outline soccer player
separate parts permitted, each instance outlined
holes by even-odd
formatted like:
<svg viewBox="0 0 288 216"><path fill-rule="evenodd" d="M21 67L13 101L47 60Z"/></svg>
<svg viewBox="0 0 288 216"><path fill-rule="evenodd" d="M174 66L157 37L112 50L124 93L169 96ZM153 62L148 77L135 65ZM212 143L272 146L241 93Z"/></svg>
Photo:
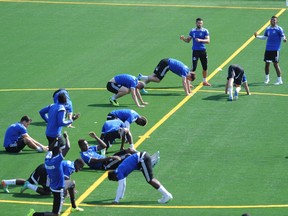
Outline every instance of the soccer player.
<svg viewBox="0 0 288 216"><path fill-rule="evenodd" d="M171 58L165 58L160 61L154 70L153 74L149 76L144 76L141 74L138 75L138 79L144 81L146 85L150 82L155 82L159 83L164 77L169 70L182 78L182 84L185 94L188 95L191 93L190 82L195 80L196 76L195 72L190 72L190 69L185 64L178 60Z"/></svg>
<svg viewBox="0 0 288 216"><path fill-rule="evenodd" d="M281 45L281 41L286 42L287 40L284 31L281 27L277 25L278 23L278 17L274 16L272 16L270 20L270 26L267 27L264 33L264 35L258 35L257 31L254 34L255 37L262 40L267 40L266 44L266 48L264 56L265 66L265 79L264 83L267 84L270 82L269 72L270 70L270 63L273 62L274 67L276 71L277 77L277 81L273 84L278 85L283 84L282 78L281 75L281 70L279 65L279 61Z"/></svg>
<svg viewBox="0 0 288 216"><path fill-rule="evenodd" d="M192 53L192 72L196 72L198 60L199 58L202 66L203 84L205 86L211 86L211 84L206 80L208 72L208 57L205 44L209 44L210 42L210 38L209 31L205 28L203 26L203 19L201 18L197 18L196 21L196 28L194 28L189 32L189 36L187 38L183 35L180 36L180 39L187 43L189 43L193 38Z"/></svg>
<svg viewBox="0 0 288 216"><path fill-rule="evenodd" d="M136 105L141 108L145 107L148 103L143 101L143 100L139 91L139 90L143 89L145 84L142 82L138 81L138 79L134 76L127 74L119 74L114 77L108 82L106 87L108 91L109 91L115 94L113 96L109 98L110 103L114 106L119 106L119 104L117 101L117 99L127 94L131 93L133 99ZM140 105L139 101L140 101L142 105Z"/></svg>
<svg viewBox="0 0 288 216"><path fill-rule="evenodd" d="M112 181L118 181L118 188L116 193L116 197L113 203L118 204L119 202L124 196L126 188L126 178L129 174L135 170L141 170L147 182L148 183L162 194L162 198L157 201L160 203L166 203L173 198L172 194L168 192L165 188L153 175L153 167L150 155L146 152L138 152L135 154L133 154L127 158L120 164L116 170L112 170L108 172L108 179Z"/></svg>
<svg viewBox="0 0 288 216"><path fill-rule="evenodd" d="M132 154L137 152L134 150L129 148L126 150L120 150L122 151L116 153L112 156L108 156L108 157L99 153L99 151L106 148L106 145L103 140L100 139L94 132L90 132L89 135L97 140L98 144L99 145L90 146L86 139L79 139L78 142L79 147L81 151L80 154L81 157L84 161L91 169L100 170L116 169L121 162L127 157Z"/></svg>
<svg viewBox="0 0 288 216"><path fill-rule="evenodd" d="M62 128L64 126L70 125L72 122L79 118L80 114L78 113L72 116L72 119L68 119L68 120L65 119L66 111L64 106L66 103L66 97L64 93L60 93L58 96L58 103L55 103L45 107L39 111L39 112L41 116L45 121L45 119L43 115L44 113L48 113L48 118L46 119L47 123L46 132L46 136L48 140L49 144L49 146L51 146L50 144L54 142L57 139L61 146L64 146L64 141L61 134Z"/></svg>
<svg viewBox="0 0 288 216"><path fill-rule="evenodd" d="M228 99L229 101L233 101L233 85L235 84L236 87L234 95L234 100L236 100L238 99L238 95L241 89L241 87L242 83L246 91L247 95L251 95L246 77L244 70L241 66L233 64L229 66L228 71L228 75L225 90L226 95L228 92L229 97Z"/></svg>
<svg viewBox="0 0 288 216"><path fill-rule="evenodd" d="M48 147L43 145L29 135L27 129L30 124L33 120L28 116L26 115L21 118L20 122L19 122L12 124L7 128L4 139L4 145L3 145L6 151L7 152L12 153L16 153L20 152L24 149L26 145L30 148L35 150L39 152L47 151Z"/></svg>
<svg viewBox="0 0 288 216"><path fill-rule="evenodd" d="M135 110L129 109L121 109L117 110L114 110L107 114L107 120L120 119L123 123L124 121L125 126L130 130L130 126L134 121L137 125L144 126L147 124L147 120L146 117L142 116L139 115Z"/></svg>
<svg viewBox="0 0 288 216"><path fill-rule="evenodd" d="M124 148L124 144L126 141L130 144L130 148L134 148L133 139L132 135L130 131L120 119L116 119L112 120L108 120L103 124L101 134L100 139L104 141L107 146L106 149L107 151L108 149L114 141L116 139L121 139L121 145L120 150L123 150Z"/></svg>

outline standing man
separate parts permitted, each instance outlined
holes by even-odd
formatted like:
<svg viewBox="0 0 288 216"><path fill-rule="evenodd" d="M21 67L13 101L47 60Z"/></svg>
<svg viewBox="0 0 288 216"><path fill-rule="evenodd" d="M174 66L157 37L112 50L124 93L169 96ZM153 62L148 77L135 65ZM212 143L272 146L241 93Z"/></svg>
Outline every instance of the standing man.
<svg viewBox="0 0 288 216"><path fill-rule="evenodd" d="M270 26L267 27L264 33L264 35L258 35L257 31L254 34L255 37L262 40L267 40L266 44L266 48L264 56L265 66L265 75L266 77L264 83L268 84L270 80L269 73L270 64L272 61L277 74L277 81L273 84L278 85L283 84L283 82L281 76L281 70L279 65L279 61L281 45L281 41L286 42L287 40L285 36L284 31L281 27L277 25L278 23L278 17L274 16L272 16L270 20Z"/></svg>
<svg viewBox="0 0 288 216"><path fill-rule="evenodd" d="M35 150L39 152L47 151L48 147L43 145L29 135L27 129L30 124L33 120L28 116L26 115L21 118L20 122L15 123L9 126L6 131L4 139L4 147L6 151L7 152L12 153L16 153L21 152L21 151L26 145L30 148Z"/></svg>
<svg viewBox="0 0 288 216"><path fill-rule="evenodd" d="M162 198L158 200L158 203L162 203L162 204L166 203L173 198L172 194L168 192L164 186L153 176L153 167L150 155L146 152L138 152L134 154L133 154L127 158L120 164L116 170L112 170L108 172L108 179L112 181L118 181L118 187L115 200L114 200L113 204L118 204L119 202L124 196L125 191L126 187L126 178L129 174L135 170L141 170L147 182L148 183L162 194Z"/></svg>
<svg viewBox="0 0 288 216"><path fill-rule="evenodd" d="M180 39L187 43L189 43L193 38L192 53L192 72L196 72L198 60L199 58L202 66L203 84L205 86L211 86L211 84L206 80L208 71L207 72L208 66L208 56L206 50L205 44L209 44L210 43L210 39L209 32L206 28L203 28L203 19L201 18L197 18L196 21L196 28L193 28L190 32L188 37L187 38L183 35L180 36Z"/></svg>
<svg viewBox="0 0 288 216"><path fill-rule="evenodd" d="M107 120L120 119L123 123L124 121L125 126L130 130L130 126L134 121L137 125L144 126L147 124L148 120L144 116L140 116L135 110L129 109L121 109L117 110L114 110L107 114Z"/></svg>
<svg viewBox="0 0 288 216"><path fill-rule="evenodd" d="M244 70L241 66L233 64L234 65L230 65L228 69L228 74L226 86L225 91L226 95L228 92L229 97L228 99L229 101L233 101L233 85L235 84L236 87L234 95L234 99L237 100L239 92L240 92L242 83L246 91L247 95L251 95L246 77Z"/></svg>
<svg viewBox="0 0 288 216"><path fill-rule="evenodd" d="M69 120L65 120L66 112L64 105L66 104L66 97L64 93L60 93L58 96L58 102L45 107L39 111L40 115L42 113L48 113L47 123L46 132L46 137L47 137L49 144L49 148L51 143L55 142L56 138L62 147L63 145L64 147L64 141L62 137L62 127L65 126L69 125L75 120L79 118L80 114L76 114L72 116L72 119L67 119Z"/></svg>
<svg viewBox="0 0 288 216"><path fill-rule="evenodd" d="M138 79L134 76L127 74L119 74L114 77L108 82L106 87L108 91L109 91L115 94L113 96L109 98L110 103L114 106L119 106L119 104L117 101L117 99L131 92L132 97L136 105L141 108L148 104L147 102L144 102L139 91L140 90L144 88L145 84L142 82L138 81ZM140 101L142 105L140 105L139 101Z"/></svg>
<svg viewBox="0 0 288 216"><path fill-rule="evenodd" d="M182 78L182 84L184 91L187 96L191 93L191 82L195 80L196 76L195 72L191 72L189 68L185 64L178 60L171 58L165 58L160 61L154 70L153 74L148 76L145 76L141 74L139 74L137 78L142 81L145 82L145 85L149 83L150 82L155 82L159 83L164 77L169 70L178 76Z"/></svg>

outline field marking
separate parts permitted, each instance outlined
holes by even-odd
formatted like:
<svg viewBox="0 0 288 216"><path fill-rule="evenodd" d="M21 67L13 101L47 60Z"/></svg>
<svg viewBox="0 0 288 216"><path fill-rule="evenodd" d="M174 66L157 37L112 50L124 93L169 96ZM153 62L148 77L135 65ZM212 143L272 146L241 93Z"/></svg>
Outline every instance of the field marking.
<svg viewBox="0 0 288 216"><path fill-rule="evenodd" d="M284 8L271 8L251 7L231 6L205 6L197 5L167 4L153 4L145 3L147 4L131 3L119 3L99 2L61 2L53 1L27 0L0 0L0 2L17 3L25 3L46 4L57 4L78 5L89 5L108 6L112 6L141 7L169 7L190 8L205 8L226 9L235 9L264 10L280 10Z"/></svg>

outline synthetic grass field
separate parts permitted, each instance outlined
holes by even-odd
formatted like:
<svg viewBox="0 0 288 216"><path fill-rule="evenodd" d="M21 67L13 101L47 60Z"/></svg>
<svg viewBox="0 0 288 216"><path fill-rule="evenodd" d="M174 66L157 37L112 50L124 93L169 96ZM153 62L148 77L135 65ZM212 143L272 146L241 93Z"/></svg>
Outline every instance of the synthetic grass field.
<svg viewBox="0 0 288 216"><path fill-rule="evenodd" d="M96 144L88 135L88 131L94 131L99 135L107 114L113 109L108 100L111 95L105 88L108 80L118 73L151 74L161 58L173 57L191 66L191 45L179 40L181 33L187 36L197 17L204 18L204 27L210 31L211 42L207 47L209 58L209 77L212 87L201 87L201 67L199 62L193 94L185 98L180 78L170 73L159 83L150 83L147 87L149 94L142 97L150 104L141 110L135 106L130 95L119 99L120 108L132 108L149 119L147 127L130 126L138 150L154 153L159 149L161 156L160 163L154 168L154 174L173 195L174 199L166 205L158 205L159 193L146 183L141 173L135 172L128 177L125 197L118 206L109 205L115 198L117 183L107 181L105 172L86 169L71 176L77 183L77 203L86 211L72 214L83 215L158 215L239 216L247 211L253 216L288 216L287 181L288 177L287 120L287 44L282 44L280 64L283 74L284 84L280 86L264 85L264 67L263 56L266 42L254 39L253 32L263 33L272 15L279 15L279 25L288 30L288 18L284 1L228 1L223 0L205 1L184 0L150 1L71 1L0 1L0 120L0 134L3 141L6 128L27 113L34 121L28 129L30 135L45 144L45 126L38 113L41 108L51 103L53 91L61 87L69 89L75 112L81 112L81 118L74 123L75 129L66 128L72 142L72 148L65 159L73 160L79 157L78 138L87 138L91 144ZM51 211L52 198L39 195L30 190L20 195L20 187L10 187L10 194L0 193L0 215L26 215L31 207L39 211ZM45 154L37 153L27 148L20 154L6 154L2 146L0 153L0 179L28 178L31 173L44 159ZM238 101L228 102L224 90L228 67L232 62L242 65L246 72L252 96L245 96L243 88ZM69 215L70 200L66 199L62 215ZM276 70L271 66L270 83L276 82ZM110 150L109 155L120 148L116 143Z"/></svg>

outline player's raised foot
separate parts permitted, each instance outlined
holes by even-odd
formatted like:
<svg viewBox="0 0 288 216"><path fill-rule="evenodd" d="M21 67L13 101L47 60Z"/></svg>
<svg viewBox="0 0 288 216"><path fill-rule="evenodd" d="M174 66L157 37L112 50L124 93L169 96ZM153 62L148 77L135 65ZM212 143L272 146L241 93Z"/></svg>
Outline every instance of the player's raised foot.
<svg viewBox="0 0 288 216"><path fill-rule="evenodd" d="M6 185L6 183L2 180L1 184L2 184L3 191L6 193L9 193L8 185Z"/></svg>
<svg viewBox="0 0 288 216"><path fill-rule="evenodd" d="M264 84L269 84L270 80L269 78L266 78L264 82Z"/></svg>
<svg viewBox="0 0 288 216"><path fill-rule="evenodd" d="M158 203L164 204L173 199L172 193L171 195L169 192L169 194L162 196L162 198L158 200Z"/></svg>
<svg viewBox="0 0 288 216"><path fill-rule="evenodd" d="M30 182L26 181L25 182L20 191L20 193L23 193L27 188L28 190L28 183Z"/></svg>
<svg viewBox="0 0 288 216"><path fill-rule="evenodd" d="M75 207L77 208L71 208L71 212L80 212L84 211L84 209L79 207Z"/></svg>
<svg viewBox="0 0 288 216"><path fill-rule="evenodd" d="M36 211L34 209L30 209L28 214L26 215L29 216L33 216L33 215Z"/></svg>
<svg viewBox="0 0 288 216"><path fill-rule="evenodd" d="M148 94L148 91L143 88L143 89L140 90L141 94Z"/></svg>
<svg viewBox="0 0 288 216"><path fill-rule="evenodd" d="M110 103L114 106L119 106L119 104L116 100L112 100L112 98L109 98Z"/></svg>
<svg viewBox="0 0 288 216"><path fill-rule="evenodd" d="M205 81L204 83L203 81L203 86L212 86L209 82Z"/></svg>
<svg viewBox="0 0 288 216"><path fill-rule="evenodd" d="M141 79L143 75L140 73L139 73L137 77L138 80L142 80Z"/></svg>
<svg viewBox="0 0 288 216"><path fill-rule="evenodd" d="M154 167L160 160L160 152L158 151L152 155L151 158L152 167Z"/></svg>
<svg viewBox="0 0 288 216"><path fill-rule="evenodd" d="M276 82L275 81L274 85L282 85L283 83L283 81L281 80Z"/></svg>

